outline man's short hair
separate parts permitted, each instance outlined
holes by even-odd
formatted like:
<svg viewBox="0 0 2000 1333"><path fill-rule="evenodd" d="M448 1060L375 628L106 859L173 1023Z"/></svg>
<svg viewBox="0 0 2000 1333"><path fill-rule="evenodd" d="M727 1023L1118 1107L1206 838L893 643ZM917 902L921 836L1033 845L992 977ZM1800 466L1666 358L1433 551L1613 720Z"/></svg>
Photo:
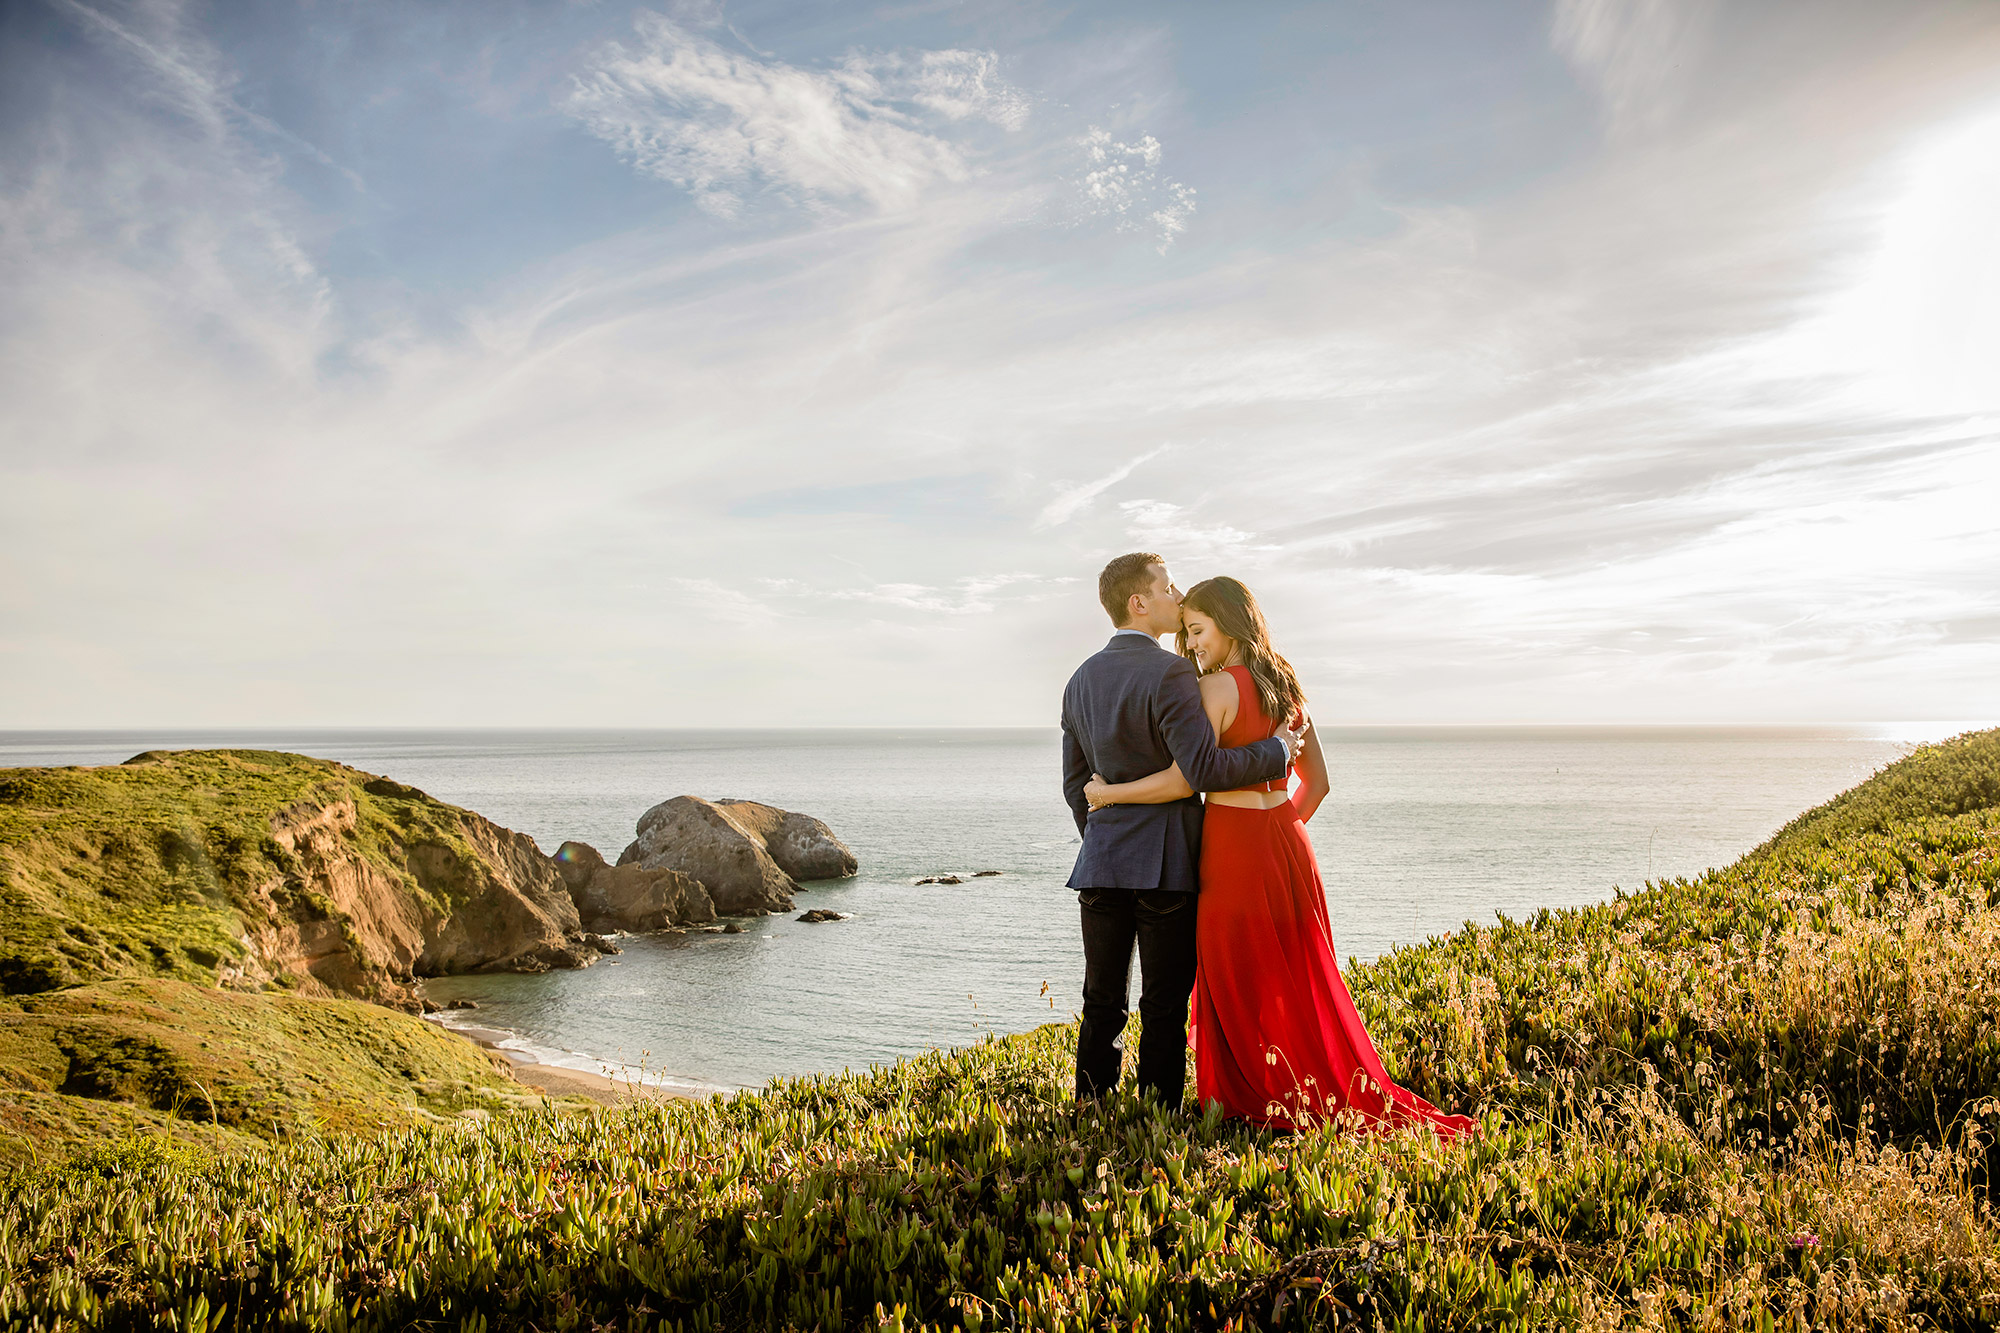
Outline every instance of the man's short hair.
<svg viewBox="0 0 2000 1333"><path fill-rule="evenodd" d="M1100 575L1099 584L1100 601L1116 627L1123 627L1129 619L1129 600L1132 595L1150 593L1154 581L1153 566L1163 566L1165 562L1161 555L1154 553L1129 553L1116 558L1107 564Z"/></svg>

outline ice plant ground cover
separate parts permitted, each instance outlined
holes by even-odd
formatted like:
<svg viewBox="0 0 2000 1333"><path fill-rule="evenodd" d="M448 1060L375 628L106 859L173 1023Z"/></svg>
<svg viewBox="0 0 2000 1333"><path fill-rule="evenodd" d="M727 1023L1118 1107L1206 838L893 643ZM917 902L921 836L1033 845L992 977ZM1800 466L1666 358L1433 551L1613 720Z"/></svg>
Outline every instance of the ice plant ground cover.
<svg viewBox="0 0 2000 1333"><path fill-rule="evenodd" d="M1059 1025L858 1075L797 1080L729 1100L596 1113L540 1108L477 1125L424 1125L376 1137L332 1136L215 1154L158 1137L119 1140L14 1174L0 1188L0 1325L9 1328L1028 1328L1988 1328L2000 1314L2000 1225L1991 1214L1991 1127L2000 1103L2000 732L1930 746L1797 822L1728 870L1648 887L1603 905L1463 931L1353 970L1349 980L1392 1071L1428 1099L1482 1115L1482 1134L1463 1144L1335 1126L1283 1138L1124 1099L1078 1114L1066 1099L1075 1030Z"/></svg>

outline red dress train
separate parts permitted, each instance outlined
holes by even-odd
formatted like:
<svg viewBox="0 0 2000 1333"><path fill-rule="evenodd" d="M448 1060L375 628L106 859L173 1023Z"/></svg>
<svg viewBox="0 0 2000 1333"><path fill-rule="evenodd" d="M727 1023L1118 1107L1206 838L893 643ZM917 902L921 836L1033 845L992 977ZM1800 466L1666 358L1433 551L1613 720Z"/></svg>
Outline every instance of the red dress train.
<svg viewBox="0 0 2000 1333"><path fill-rule="evenodd" d="M1200 857L1194 1025L1197 1093L1202 1103L1219 1102L1228 1116L1289 1129L1352 1111L1371 1124L1427 1125L1444 1137L1471 1132L1475 1121L1443 1112L1389 1080L1337 968L1322 881L1306 830L1291 802L1263 810L1210 803L1205 810ZM1239 689L1237 717L1219 741L1225 748L1250 744L1274 734L1276 725L1263 715L1249 669L1232 665Z"/></svg>

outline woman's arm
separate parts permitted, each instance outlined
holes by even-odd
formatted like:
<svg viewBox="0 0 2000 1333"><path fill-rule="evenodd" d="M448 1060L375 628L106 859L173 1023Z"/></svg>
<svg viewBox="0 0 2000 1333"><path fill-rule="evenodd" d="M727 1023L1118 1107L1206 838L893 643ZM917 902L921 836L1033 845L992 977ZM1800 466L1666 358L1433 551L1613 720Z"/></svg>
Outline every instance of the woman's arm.
<svg viewBox="0 0 2000 1333"><path fill-rule="evenodd" d="M1309 821L1330 790L1330 781L1324 756L1318 740L1316 728L1308 718L1306 732L1297 765L1303 784L1293 798L1301 822Z"/></svg>
<svg viewBox="0 0 2000 1333"><path fill-rule="evenodd" d="M1195 794L1176 763L1169 768L1129 783L1107 784L1099 775L1093 774L1091 780L1084 788L1084 796L1091 809L1116 804L1155 804L1184 799Z"/></svg>
<svg viewBox="0 0 2000 1333"><path fill-rule="evenodd" d="M1113 804L1156 804L1184 799L1194 794L1194 788L1186 781L1179 764L1129 783L1108 784L1096 773L1084 789L1084 796L1091 809ZM1234 678L1225 671L1200 678L1199 684L1203 709L1216 736L1223 734L1231 722L1238 702L1238 692Z"/></svg>

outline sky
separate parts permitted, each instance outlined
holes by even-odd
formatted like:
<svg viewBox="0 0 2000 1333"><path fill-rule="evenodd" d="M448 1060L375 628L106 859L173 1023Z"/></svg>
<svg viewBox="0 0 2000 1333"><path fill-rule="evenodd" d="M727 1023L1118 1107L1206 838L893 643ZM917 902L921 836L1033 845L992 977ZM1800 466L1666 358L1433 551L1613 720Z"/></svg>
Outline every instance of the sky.
<svg viewBox="0 0 2000 1333"><path fill-rule="evenodd" d="M1593 0L1282 4L686 2L7 0L0 4L0 727L1052 725L1066 676L1108 633L1094 577L1119 552L1161 551L1180 585L1227 572L1255 589L1320 718L1343 722L1812 722L2000 717L2000 7L1987 0Z"/></svg>

